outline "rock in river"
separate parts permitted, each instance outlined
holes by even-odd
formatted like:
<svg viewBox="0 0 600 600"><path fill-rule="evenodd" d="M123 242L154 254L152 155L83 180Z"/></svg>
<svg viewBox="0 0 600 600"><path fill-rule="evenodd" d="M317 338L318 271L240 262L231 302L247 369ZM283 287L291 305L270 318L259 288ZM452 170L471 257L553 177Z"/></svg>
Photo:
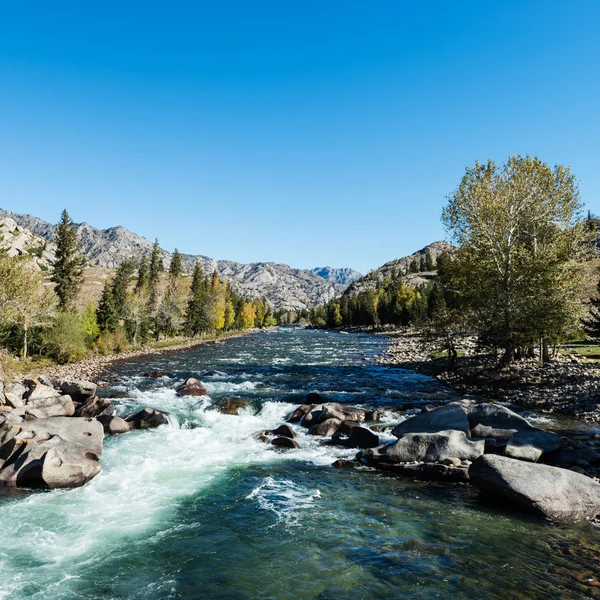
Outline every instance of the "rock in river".
<svg viewBox="0 0 600 600"><path fill-rule="evenodd" d="M208 391L204 385L199 379L195 378L189 378L178 388L177 393L178 396L201 396L208 395Z"/></svg>
<svg viewBox="0 0 600 600"><path fill-rule="evenodd" d="M133 429L143 429L154 428L164 424L168 424L168 417L166 413L150 408L145 408L138 412L129 416L124 420L128 423L131 423Z"/></svg>
<svg viewBox="0 0 600 600"><path fill-rule="evenodd" d="M502 498L508 503L558 522L574 522L593 519L600 514L600 485L587 476L568 470L540 464L535 464L496 455L485 455L474 461L469 470L471 481L481 489L497 498Z"/></svg>
<svg viewBox="0 0 600 600"><path fill-rule="evenodd" d="M51 417L29 421L19 421L0 417L0 485L12 487L46 489L78 487L84 484L100 472L101 468L99 460L102 454L102 443L104 434L102 425L97 420L73 417Z"/></svg>
<svg viewBox="0 0 600 600"><path fill-rule="evenodd" d="M454 430L461 431L469 436L470 430L469 421L467 417L467 413L463 407L457 404L449 404L436 409L418 414L404 421L395 427L392 431L392 435L399 437L407 433L436 433L440 431Z"/></svg>

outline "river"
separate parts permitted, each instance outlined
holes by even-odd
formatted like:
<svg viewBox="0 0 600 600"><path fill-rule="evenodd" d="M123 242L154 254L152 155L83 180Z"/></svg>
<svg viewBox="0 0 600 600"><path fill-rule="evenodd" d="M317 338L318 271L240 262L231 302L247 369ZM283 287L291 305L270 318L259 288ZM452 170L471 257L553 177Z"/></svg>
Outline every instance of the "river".
<svg viewBox="0 0 600 600"><path fill-rule="evenodd" d="M0 495L0 599L251 599L359 599L410 598L498 599L600 598L600 590L584 582L599 576L600 528L589 525L565 527L482 503L476 490L468 486L419 483L372 471L338 470L330 466L337 458L353 456L356 451L332 447L299 432L300 449L280 452L254 438L256 432L277 426L307 392L318 391L339 402L385 409L385 421L399 419L391 410L407 403L438 402L454 394L430 378L373 362L386 341L378 336L335 333L287 328L174 353L128 360L113 367L119 382L101 391L104 396L120 392L132 398L117 400L119 414L129 414L146 405L171 412L171 424L159 428L106 438L102 473L84 487L74 490ZM199 376L209 389L210 398L178 398L174 390L188 376ZM253 403L238 416L220 414L214 407L224 398L245 398ZM142 373L155 370L169 372L173 377L147 378Z"/></svg>

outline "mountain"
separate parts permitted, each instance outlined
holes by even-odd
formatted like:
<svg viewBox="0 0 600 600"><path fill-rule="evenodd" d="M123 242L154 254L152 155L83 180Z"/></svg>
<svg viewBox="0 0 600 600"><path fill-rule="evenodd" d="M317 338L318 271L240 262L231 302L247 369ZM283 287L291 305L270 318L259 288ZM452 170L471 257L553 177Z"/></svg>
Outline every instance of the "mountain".
<svg viewBox="0 0 600 600"><path fill-rule="evenodd" d="M335 268L327 266L325 267L318 267L311 270L313 273L337 286L343 286L344 288L361 278L362 274L350 268Z"/></svg>
<svg viewBox="0 0 600 600"><path fill-rule="evenodd" d="M34 258L33 264L39 269L43 271L47 271L55 261L56 246L40 236L35 235L25 227L18 225L16 221L11 218L0 218L0 252L6 252L10 257L21 256L30 256Z"/></svg>
<svg viewBox="0 0 600 600"><path fill-rule="evenodd" d="M223 260L217 260L204 256L182 255L185 272L191 272L196 261L200 261L204 271L208 274L216 270L224 280L228 281L238 293L253 298L264 297L273 308L298 310L322 304L330 300L341 290L331 282L308 270L295 269L287 265L266 262L262 263L244 264ZM78 239L81 251L92 265L113 269L129 258L139 258L142 254L150 255L152 248L152 242L120 226L99 230L86 223L76 224ZM30 215L23 215L0 209L0 219L11 219L19 226L40 239L53 242L56 226ZM161 251L166 266L172 257L170 253Z"/></svg>
<svg viewBox="0 0 600 600"><path fill-rule="evenodd" d="M441 253L448 252L452 252L456 247L444 241L437 241L426 246L420 250L408 256L388 262L381 267L372 271L364 277L351 284L347 289L345 293L349 295L355 295L371 289L374 289L388 277L395 273L405 273L404 280L407 284L418 286L435 278L436 272L409 273L409 268L412 261L416 259L418 265L422 258L429 252L434 262Z"/></svg>

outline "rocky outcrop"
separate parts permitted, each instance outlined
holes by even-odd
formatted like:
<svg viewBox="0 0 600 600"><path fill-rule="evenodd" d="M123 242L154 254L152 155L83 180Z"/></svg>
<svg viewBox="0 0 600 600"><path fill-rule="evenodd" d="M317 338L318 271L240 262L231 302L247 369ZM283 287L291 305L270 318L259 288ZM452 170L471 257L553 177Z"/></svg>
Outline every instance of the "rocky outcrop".
<svg viewBox="0 0 600 600"><path fill-rule="evenodd" d="M147 407L132 415L128 416L125 421L130 424L131 429L144 429L155 428L161 425L165 425L169 422L167 413L166 413Z"/></svg>
<svg viewBox="0 0 600 600"><path fill-rule="evenodd" d="M54 417L25 421L17 417L5 416L0 419L0 485L11 487L43 489L68 488L82 486L101 471L99 460L102 454L103 427L97 420L72 417Z"/></svg>
<svg viewBox="0 0 600 600"><path fill-rule="evenodd" d="M397 425L392 431L393 436L400 437L408 433L435 433L446 430L454 430L461 431L468 435L470 434L470 426L466 410L461 406L457 404L450 404L434 410L418 414Z"/></svg>
<svg viewBox="0 0 600 600"><path fill-rule="evenodd" d="M495 499L501 498L508 503L522 509L529 511L558 522L574 522L593 519L600 515L600 485L592 479L578 473L556 467L525 462L510 458L492 455L485 455L474 461L469 470L471 481L485 492L492 494Z"/></svg>
<svg viewBox="0 0 600 600"><path fill-rule="evenodd" d="M16 221L9 217L0 218L0 253L6 252L10 257L23 256L31 257L31 262L37 269L46 271L54 264L56 257L56 246L52 243L42 237L35 235L25 227L18 225Z"/></svg>

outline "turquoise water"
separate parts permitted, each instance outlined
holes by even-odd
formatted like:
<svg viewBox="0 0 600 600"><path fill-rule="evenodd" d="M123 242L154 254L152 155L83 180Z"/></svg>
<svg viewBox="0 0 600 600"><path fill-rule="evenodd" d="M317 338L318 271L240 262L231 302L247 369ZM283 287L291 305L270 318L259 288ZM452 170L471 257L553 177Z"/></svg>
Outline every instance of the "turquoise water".
<svg viewBox="0 0 600 600"><path fill-rule="evenodd" d="M388 410L408 403L438 401L453 394L429 378L373 363L371 358L381 351L383 340L370 336L287 329L166 355L128 361L115 367L119 382L102 393L126 392L133 400L118 400L120 414L128 414L145 405L167 410L173 415L168 426L106 439L102 474L81 489L31 494L15 494L0 496L0 598L75 599L260 599L499 598L505 599L600 598L600 589L591 584L599 574L600 530L593 526L563 527L481 503L477 491L467 486L418 483L371 471L338 471L330 466L336 458L352 456L356 451L331 447L301 434L299 450L279 452L253 438L255 432L276 426L307 391L320 391L343 403L387 408L386 420L398 419ZM210 390L210 398L176 398L175 387L190 375L200 376ZM222 398L249 399L253 405L238 416L220 414L213 406ZM173 378L150 379L141 375L150 370L169 371Z"/></svg>

